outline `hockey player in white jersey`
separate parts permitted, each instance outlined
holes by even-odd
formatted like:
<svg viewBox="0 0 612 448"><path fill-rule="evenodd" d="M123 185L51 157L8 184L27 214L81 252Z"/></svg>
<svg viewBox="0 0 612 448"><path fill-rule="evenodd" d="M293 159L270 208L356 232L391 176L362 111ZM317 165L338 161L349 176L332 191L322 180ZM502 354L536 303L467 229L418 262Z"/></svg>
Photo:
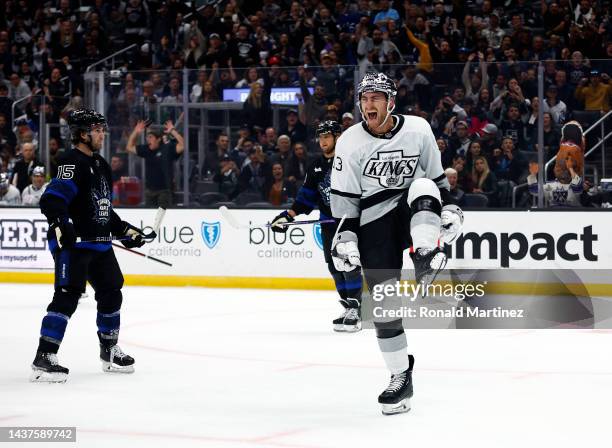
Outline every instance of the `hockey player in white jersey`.
<svg viewBox="0 0 612 448"><path fill-rule="evenodd" d="M22 205L29 206L38 206L42 195L47 187L48 183L45 183L45 169L41 166L37 166L32 170L31 179L31 184L25 187L21 194Z"/></svg>
<svg viewBox="0 0 612 448"><path fill-rule="evenodd" d="M464 216L457 206L452 204L449 185L441 164L440 154L430 125L420 117L393 114L396 91L395 83L383 73L370 72L365 75L358 87L358 102L363 121L347 129L337 142L335 163L331 178L331 209L335 219L345 218L332 246L332 254L337 268L347 270L362 266L370 291L378 284L399 280L402 266L403 251L412 245L416 282L430 283L446 263L446 254L438 244L453 241L460 232ZM393 414L408 411L413 390L412 382L413 356L407 353L407 343L401 319L380 321L374 320L380 350L391 375L391 382L378 398L383 414Z"/></svg>

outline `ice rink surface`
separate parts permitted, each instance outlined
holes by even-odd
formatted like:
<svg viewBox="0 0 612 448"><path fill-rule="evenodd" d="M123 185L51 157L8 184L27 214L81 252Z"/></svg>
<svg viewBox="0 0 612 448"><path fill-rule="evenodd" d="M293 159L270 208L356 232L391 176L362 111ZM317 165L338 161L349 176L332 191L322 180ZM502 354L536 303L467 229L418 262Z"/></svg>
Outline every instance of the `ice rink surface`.
<svg viewBox="0 0 612 448"><path fill-rule="evenodd" d="M67 384L33 384L28 381L43 312L52 295L52 286L0 284L0 426L76 426L78 447L220 447L253 447L319 448L344 447L546 447L607 446L610 438L610 407L612 403L612 332L601 330L415 330L407 332L409 347L416 357L413 406L409 414L382 416L376 397L390 381L371 329L355 334L336 334L331 329L331 321L342 311L333 292L125 287L120 346L136 358L136 374L112 375L101 372L95 324L96 305L92 296L83 300L70 322L59 354L60 362L71 370ZM14 446L57 446L57 444L18 444Z"/></svg>

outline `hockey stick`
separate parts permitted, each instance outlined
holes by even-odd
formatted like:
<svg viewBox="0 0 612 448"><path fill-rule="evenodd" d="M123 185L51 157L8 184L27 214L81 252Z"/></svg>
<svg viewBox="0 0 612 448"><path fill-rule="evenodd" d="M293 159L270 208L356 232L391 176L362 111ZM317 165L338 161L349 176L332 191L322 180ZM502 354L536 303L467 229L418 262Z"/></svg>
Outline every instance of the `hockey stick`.
<svg viewBox="0 0 612 448"><path fill-rule="evenodd" d="M159 207L155 215L154 222L152 227L153 231L143 235L143 239L148 243L153 241L157 236L163 219L165 215L166 209ZM110 236L108 237L97 237L93 239L85 239L77 238L76 242L92 243L101 242L106 242L121 241L130 240L132 237L124 236L119 237L115 236Z"/></svg>
<svg viewBox="0 0 612 448"><path fill-rule="evenodd" d="M124 247L124 246L118 244L112 243L113 246L127 251L136 255L138 255L156 262L172 267L173 265L170 263L154 257L132 249Z"/></svg>
<svg viewBox="0 0 612 448"><path fill-rule="evenodd" d="M221 206L219 209L223 218L227 221L230 226L236 229L245 229L253 227L271 227L271 223L259 224L248 224L240 223L236 218L230 211L226 206ZM333 219L322 219L318 220L308 220L287 222L282 224L283 226L304 225L320 223L332 223L336 221Z"/></svg>

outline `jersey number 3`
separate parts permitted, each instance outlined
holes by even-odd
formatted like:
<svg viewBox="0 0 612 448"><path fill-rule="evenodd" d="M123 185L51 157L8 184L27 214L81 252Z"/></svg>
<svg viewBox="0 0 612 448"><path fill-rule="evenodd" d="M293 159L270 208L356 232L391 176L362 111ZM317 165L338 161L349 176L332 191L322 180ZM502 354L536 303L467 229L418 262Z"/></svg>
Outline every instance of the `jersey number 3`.
<svg viewBox="0 0 612 448"><path fill-rule="evenodd" d="M75 165L63 165L58 167L58 169L57 178L60 179L69 180L73 178L74 174Z"/></svg>

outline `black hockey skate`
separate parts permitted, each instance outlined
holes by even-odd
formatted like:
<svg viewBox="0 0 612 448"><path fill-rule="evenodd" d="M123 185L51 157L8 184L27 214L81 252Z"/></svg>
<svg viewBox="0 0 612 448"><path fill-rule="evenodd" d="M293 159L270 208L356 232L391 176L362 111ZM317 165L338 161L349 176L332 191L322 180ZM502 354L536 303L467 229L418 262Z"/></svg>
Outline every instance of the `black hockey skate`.
<svg viewBox="0 0 612 448"><path fill-rule="evenodd" d="M333 329L337 332L356 332L361 330L361 320L359 306L360 308L360 299L348 298L346 299L340 299L339 301L345 309L343 313L338 318L333 320Z"/></svg>
<svg viewBox="0 0 612 448"><path fill-rule="evenodd" d="M347 308L345 316L343 322L343 331L348 332L357 332L361 330L361 320L360 313L358 308Z"/></svg>
<svg viewBox="0 0 612 448"><path fill-rule="evenodd" d="M98 332L98 336L100 341L100 358L102 362L102 371L109 373L133 373L135 361L132 357L124 353L117 344L117 338L106 339L107 336Z"/></svg>
<svg viewBox="0 0 612 448"><path fill-rule="evenodd" d="M382 413L385 415L390 415L407 412L411 409L410 399L413 395L412 372L414 364L414 356L409 354L409 365L408 370L398 374L392 374L389 386L378 396L378 401L382 406Z"/></svg>
<svg viewBox="0 0 612 448"><path fill-rule="evenodd" d="M57 355L54 353L37 352L34 360L32 364L32 369L33 371L30 377L31 382L65 383L68 377L69 369L58 364Z"/></svg>
<svg viewBox="0 0 612 448"><path fill-rule="evenodd" d="M333 330L337 332L343 332L345 331L344 326L344 320L350 309L346 308L345 308L341 315L337 318L332 321L333 325Z"/></svg>
<svg viewBox="0 0 612 448"><path fill-rule="evenodd" d="M433 282L440 271L446 266L447 258L445 251L439 247L432 249L418 249L413 253L410 254L413 261L415 272L415 278L417 285L421 283L425 288ZM425 289L423 291L423 296L427 295Z"/></svg>

